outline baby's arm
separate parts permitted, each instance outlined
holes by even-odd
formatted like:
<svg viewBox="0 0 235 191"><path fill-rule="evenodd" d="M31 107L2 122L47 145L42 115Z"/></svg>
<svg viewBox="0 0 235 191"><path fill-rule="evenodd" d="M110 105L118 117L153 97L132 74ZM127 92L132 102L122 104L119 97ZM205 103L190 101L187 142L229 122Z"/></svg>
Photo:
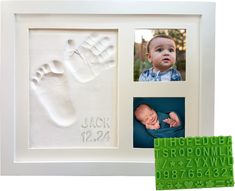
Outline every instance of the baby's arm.
<svg viewBox="0 0 235 191"><path fill-rule="evenodd" d="M170 118L168 118L162 121L164 121L164 122L169 124L171 128L172 127L177 127L181 125L180 119L179 119L178 115L174 112L170 112L169 115Z"/></svg>

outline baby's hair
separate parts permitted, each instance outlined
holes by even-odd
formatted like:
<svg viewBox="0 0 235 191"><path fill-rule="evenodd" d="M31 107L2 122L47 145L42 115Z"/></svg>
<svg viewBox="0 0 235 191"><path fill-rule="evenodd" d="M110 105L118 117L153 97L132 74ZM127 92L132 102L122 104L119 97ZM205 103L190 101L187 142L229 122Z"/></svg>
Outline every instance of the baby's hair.
<svg viewBox="0 0 235 191"><path fill-rule="evenodd" d="M150 51L150 45L153 40L159 38L164 38L169 39L175 42L175 41L171 36L162 34L161 35L157 35L151 38L149 42L147 44L147 53L151 52Z"/></svg>
<svg viewBox="0 0 235 191"><path fill-rule="evenodd" d="M147 108L153 109L147 104L139 104L135 109L135 110L134 114L137 120L139 120L137 116L140 112L142 112L144 108L149 107Z"/></svg>

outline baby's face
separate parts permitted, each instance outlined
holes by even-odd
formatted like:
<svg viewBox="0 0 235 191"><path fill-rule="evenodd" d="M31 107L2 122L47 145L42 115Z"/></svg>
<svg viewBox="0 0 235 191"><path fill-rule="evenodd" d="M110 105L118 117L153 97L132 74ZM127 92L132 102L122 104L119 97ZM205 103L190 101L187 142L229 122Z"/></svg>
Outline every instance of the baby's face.
<svg viewBox="0 0 235 191"><path fill-rule="evenodd" d="M149 47L150 52L148 54L148 61L152 63L153 67L155 70L159 70L162 72L163 72L167 70L171 67L173 66L173 65L176 61L176 46L174 41L170 39L164 38L159 37L152 40Z"/></svg>
<svg viewBox="0 0 235 191"><path fill-rule="evenodd" d="M146 106L139 115L138 118L141 122L143 124L146 126L153 126L157 123L158 119L157 113L152 109Z"/></svg>

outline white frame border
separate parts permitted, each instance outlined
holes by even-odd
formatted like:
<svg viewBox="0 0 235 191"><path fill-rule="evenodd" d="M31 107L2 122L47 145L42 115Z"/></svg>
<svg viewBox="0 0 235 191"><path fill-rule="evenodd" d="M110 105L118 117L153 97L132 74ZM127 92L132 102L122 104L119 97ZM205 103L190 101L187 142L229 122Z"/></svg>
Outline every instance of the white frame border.
<svg viewBox="0 0 235 191"><path fill-rule="evenodd" d="M215 21L215 3L191 2L148 2L144 1L130 2L111 2L105 1L93 2L89 1L69 2L59 2L3 2L1 10L2 24L2 68L1 72L3 92L2 96L1 119L2 123L1 162L1 174L6 175L154 175L154 164L149 162L75 162L57 162L53 161L47 162L33 162L29 161L17 162L15 160L15 93L15 59L14 55L15 43L15 14L84 14L123 15L129 15L133 14L144 15L156 14L171 15L195 15L200 16L200 72L199 115L199 135L214 135L214 73Z"/></svg>

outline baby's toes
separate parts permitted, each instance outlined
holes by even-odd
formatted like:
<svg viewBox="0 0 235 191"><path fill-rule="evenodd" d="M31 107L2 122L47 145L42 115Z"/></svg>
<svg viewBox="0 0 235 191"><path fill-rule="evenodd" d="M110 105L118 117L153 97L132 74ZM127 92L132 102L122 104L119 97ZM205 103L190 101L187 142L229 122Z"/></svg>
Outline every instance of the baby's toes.
<svg viewBox="0 0 235 191"><path fill-rule="evenodd" d="M53 73L59 74L63 74L64 72L64 68L62 63L56 60L54 60L50 63L49 64L50 68Z"/></svg>
<svg viewBox="0 0 235 191"><path fill-rule="evenodd" d="M33 77L31 81L31 86L34 90L35 89L39 82L39 79L37 77Z"/></svg>

